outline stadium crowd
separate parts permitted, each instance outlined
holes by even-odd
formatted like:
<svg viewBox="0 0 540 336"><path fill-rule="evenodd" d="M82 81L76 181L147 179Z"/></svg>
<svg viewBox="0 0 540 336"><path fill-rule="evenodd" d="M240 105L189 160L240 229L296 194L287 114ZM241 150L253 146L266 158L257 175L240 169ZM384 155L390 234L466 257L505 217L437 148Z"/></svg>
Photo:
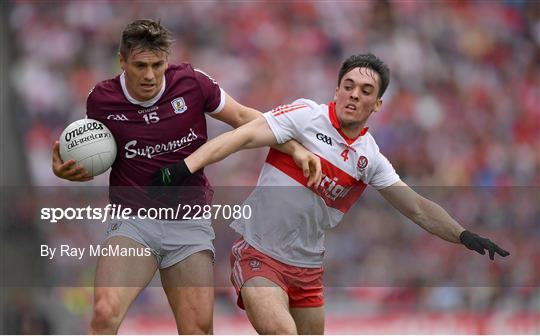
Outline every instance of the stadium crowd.
<svg viewBox="0 0 540 336"><path fill-rule="evenodd" d="M95 83L120 72L116 56L120 30L133 18L156 18L177 36L169 62L188 61L213 76L224 89L243 104L265 111L300 97L322 102L331 101L341 60L354 53L371 51L390 65L391 81L381 110L370 119L369 129L404 181L440 202L466 227L488 234L512 252L509 260L494 263L432 237L399 218L370 191L328 238L326 275L331 301L345 303L349 312L378 312L397 309L474 310L486 311L496 309L540 311L540 253L536 241L540 238L538 198L540 175L540 4L535 1L474 1L218 2L162 2L81 1L66 2L12 1L9 20L14 56L9 76L16 100L17 120L33 186L69 186L50 172L50 148L68 122L84 117L86 96ZM241 152L205 171L215 186L241 187L254 185L267 150ZM91 291L65 288L50 294L63 298L64 306L76 317L90 314ZM217 284L228 285L228 266L226 259L233 233L222 223L216 223L218 260L216 267ZM60 224L37 228L46 240L84 240L97 233L81 232ZM166 304L145 295L135 305L149 314ZM227 125L209 120L210 137L229 129ZM221 290L218 297L233 306L231 291ZM106 185L106 177L100 177L90 185ZM339 310L340 303L329 304L329 314ZM73 270L74 274L89 278L85 270Z"/></svg>

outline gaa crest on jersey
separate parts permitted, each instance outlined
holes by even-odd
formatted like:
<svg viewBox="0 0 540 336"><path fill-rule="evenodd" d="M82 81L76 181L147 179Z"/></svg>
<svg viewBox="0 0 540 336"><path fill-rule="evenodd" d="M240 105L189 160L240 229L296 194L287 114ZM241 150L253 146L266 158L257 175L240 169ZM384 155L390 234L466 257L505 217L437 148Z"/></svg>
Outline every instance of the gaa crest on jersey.
<svg viewBox="0 0 540 336"><path fill-rule="evenodd" d="M107 116L108 121L109 120L122 121L128 121L129 119L123 114L111 114Z"/></svg>
<svg viewBox="0 0 540 336"><path fill-rule="evenodd" d="M186 105L184 100L183 97L178 97L180 98L175 98L175 99L171 101L174 111L176 114L180 114L186 111L187 109L187 105Z"/></svg>
<svg viewBox="0 0 540 336"><path fill-rule="evenodd" d="M325 143L330 146L332 146L332 138L322 133L317 133L316 136L317 139Z"/></svg>
<svg viewBox="0 0 540 336"><path fill-rule="evenodd" d="M360 156L357 162L358 178L359 178L363 177L366 171L368 165L368 161L367 157L362 155L363 156Z"/></svg>

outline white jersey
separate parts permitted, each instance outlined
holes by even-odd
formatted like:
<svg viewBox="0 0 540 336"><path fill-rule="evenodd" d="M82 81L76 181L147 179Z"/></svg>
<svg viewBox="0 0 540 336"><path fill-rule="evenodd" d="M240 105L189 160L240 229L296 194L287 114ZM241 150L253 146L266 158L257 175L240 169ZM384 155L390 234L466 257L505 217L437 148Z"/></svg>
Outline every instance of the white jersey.
<svg viewBox="0 0 540 336"><path fill-rule="evenodd" d="M263 115L279 143L284 143L294 138L309 150L320 157L322 165L323 180L317 188L306 188L307 180L291 157L271 148L259 177L258 186L247 199L245 203L252 207L252 218L235 220L230 226L236 231L241 234L248 243L258 250L284 263L295 266L312 268L321 266L324 254L324 234L325 230L336 226L343 216L360 197L368 184L379 190L389 186L400 180L390 162L381 154L375 141L365 128L357 139L348 139L340 130L335 114L334 103L329 105L319 104L307 99L299 99L292 104L279 107Z"/></svg>

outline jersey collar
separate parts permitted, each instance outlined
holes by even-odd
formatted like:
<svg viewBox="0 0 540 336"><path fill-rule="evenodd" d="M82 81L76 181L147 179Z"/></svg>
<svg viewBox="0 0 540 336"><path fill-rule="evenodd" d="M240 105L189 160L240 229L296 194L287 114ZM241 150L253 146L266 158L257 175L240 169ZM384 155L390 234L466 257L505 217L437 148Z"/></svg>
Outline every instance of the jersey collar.
<svg viewBox="0 0 540 336"><path fill-rule="evenodd" d="M165 90L166 84L166 79L164 74L164 76L162 86L158 94L153 98L149 100L145 101L139 101L132 97L129 93L126 86L125 73L124 71L120 76L120 81L123 93L126 98L130 103L142 106L143 107L149 107L153 105L160 99L163 94Z"/></svg>
<svg viewBox="0 0 540 336"><path fill-rule="evenodd" d="M333 126L343 138L347 143L349 145L350 145L360 137L365 135L367 132L369 128L368 127L364 127L361 131L357 137L351 138L347 137L342 130L338 120L337 117L335 109L335 102L331 102L328 104L329 108L329 117L331 122Z"/></svg>

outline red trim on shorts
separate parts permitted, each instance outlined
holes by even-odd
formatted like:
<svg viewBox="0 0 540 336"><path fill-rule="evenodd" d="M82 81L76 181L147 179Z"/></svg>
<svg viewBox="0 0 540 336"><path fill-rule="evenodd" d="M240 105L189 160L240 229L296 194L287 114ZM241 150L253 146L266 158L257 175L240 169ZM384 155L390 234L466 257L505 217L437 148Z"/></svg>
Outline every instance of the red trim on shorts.
<svg viewBox="0 0 540 336"><path fill-rule="evenodd" d="M241 309L245 309L241 296L241 289L246 282L252 278L259 276L267 279L279 286L286 292L289 298L289 306L293 308L318 307L324 305L323 286L322 279L323 271L323 267L315 268L305 268L285 264L262 253L250 245L241 236L233 245L231 252L230 259L232 271L231 274L231 281L235 289L238 296L237 304Z"/></svg>

